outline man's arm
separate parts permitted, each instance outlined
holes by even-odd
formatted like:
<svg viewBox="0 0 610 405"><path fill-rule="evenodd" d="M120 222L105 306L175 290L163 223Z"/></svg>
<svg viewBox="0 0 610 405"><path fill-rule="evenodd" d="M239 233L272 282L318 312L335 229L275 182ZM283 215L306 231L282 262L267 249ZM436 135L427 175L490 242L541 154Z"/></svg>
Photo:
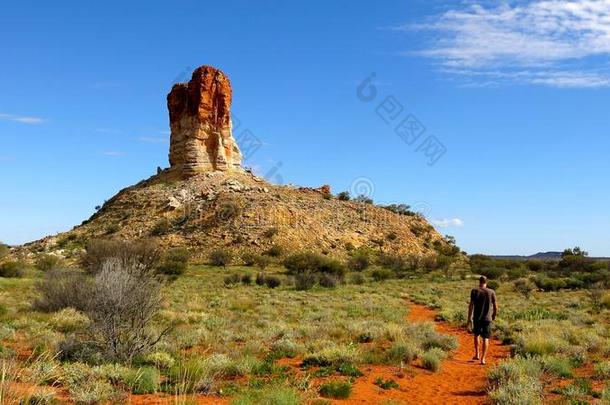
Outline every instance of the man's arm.
<svg viewBox="0 0 610 405"><path fill-rule="evenodd" d="M495 291L492 297L493 310L492 317L493 320L495 320L497 315L498 309L497 301Z"/></svg>
<svg viewBox="0 0 610 405"><path fill-rule="evenodd" d="M473 293L471 292L470 302L469 303L468 312L467 323L468 327L472 326L473 318L474 303L473 300Z"/></svg>

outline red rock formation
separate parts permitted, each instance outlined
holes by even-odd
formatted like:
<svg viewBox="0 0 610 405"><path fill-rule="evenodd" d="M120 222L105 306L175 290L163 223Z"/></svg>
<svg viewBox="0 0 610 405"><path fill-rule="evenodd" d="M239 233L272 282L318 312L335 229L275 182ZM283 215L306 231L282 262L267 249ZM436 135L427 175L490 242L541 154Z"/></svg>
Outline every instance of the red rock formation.
<svg viewBox="0 0 610 405"><path fill-rule="evenodd" d="M201 66L194 71L190 82L175 84L167 97L170 120L171 133L169 158L171 169L180 172L185 178L202 172L218 170L222 171L241 170L241 153L232 135L230 110L232 94L229 79L219 70L210 66Z"/></svg>

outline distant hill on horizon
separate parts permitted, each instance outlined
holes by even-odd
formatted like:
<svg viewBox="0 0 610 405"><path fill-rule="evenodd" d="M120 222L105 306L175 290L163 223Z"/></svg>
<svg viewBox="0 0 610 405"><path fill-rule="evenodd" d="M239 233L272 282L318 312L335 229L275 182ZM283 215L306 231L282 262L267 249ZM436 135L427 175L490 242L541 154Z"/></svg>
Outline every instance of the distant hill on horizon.
<svg viewBox="0 0 610 405"><path fill-rule="evenodd" d="M527 256L521 255L488 255L489 257L497 259L524 260L530 260L534 259L541 260L560 260L563 252L559 251L549 251L547 252L539 252L532 255ZM610 260L610 258L606 257L591 257L591 259L598 260Z"/></svg>

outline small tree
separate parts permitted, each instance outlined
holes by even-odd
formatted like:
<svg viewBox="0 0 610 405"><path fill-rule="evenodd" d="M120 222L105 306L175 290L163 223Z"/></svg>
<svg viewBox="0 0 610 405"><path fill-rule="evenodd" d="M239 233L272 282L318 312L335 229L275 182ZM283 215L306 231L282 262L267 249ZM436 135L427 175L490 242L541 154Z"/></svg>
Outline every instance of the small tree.
<svg viewBox="0 0 610 405"><path fill-rule="evenodd" d="M35 265L38 269L45 272L59 268L62 264L62 260L57 256L50 254L41 254L36 258Z"/></svg>
<svg viewBox="0 0 610 405"><path fill-rule="evenodd" d="M225 249L215 249L209 254L210 263L215 266L220 266L225 267L232 262L233 255L229 250Z"/></svg>
<svg viewBox="0 0 610 405"><path fill-rule="evenodd" d="M530 298L531 294L535 289L535 285L527 278L522 278L515 281L514 284L515 291L516 291L523 295L526 299Z"/></svg>
<svg viewBox="0 0 610 405"><path fill-rule="evenodd" d="M342 191L337 195L337 199L343 201L348 201L351 199L350 194L348 191Z"/></svg>

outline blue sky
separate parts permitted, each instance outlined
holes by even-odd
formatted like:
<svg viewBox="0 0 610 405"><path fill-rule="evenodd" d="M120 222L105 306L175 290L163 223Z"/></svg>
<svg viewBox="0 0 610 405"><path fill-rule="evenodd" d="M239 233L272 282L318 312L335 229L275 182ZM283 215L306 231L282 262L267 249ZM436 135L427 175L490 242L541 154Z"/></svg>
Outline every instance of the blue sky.
<svg viewBox="0 0 610 405"><path fill-rule="evenodd" d="M185 81L192 69L205 63L219 67L231 78L234 94L233 112L242 125L264 143L245 163L273 181L313 186L330 184L334 191L363 189L379 203L405 202L424 212L442 233L454 235L465 251L495 254L527 254L579 245L596 255L610 255L606 231L610 225L608 106L610 78L607 68L610 51L610 6L606 0L557 1L472 2L424 0L283 2L279 1L76 2L37 2L25 1L0 4L0 36L3 40L0 74L0 240L17 244L70 228L92 215L94 208L123 188L155 173L157 166L167 167L169 129L165 97L174 81ZM402 121L414 119L425 129L402 139L394 130ZM372 73L375 96L371 101L357 89Z"/></svg>

